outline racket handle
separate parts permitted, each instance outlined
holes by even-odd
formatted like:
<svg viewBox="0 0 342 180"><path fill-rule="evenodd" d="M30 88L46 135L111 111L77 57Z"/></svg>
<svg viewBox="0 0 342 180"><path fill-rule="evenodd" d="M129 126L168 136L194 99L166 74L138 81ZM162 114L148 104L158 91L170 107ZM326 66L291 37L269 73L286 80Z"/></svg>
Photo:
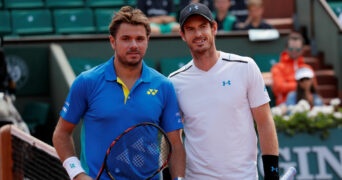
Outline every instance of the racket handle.
<svg viewBox="0 0 342 180"><path fill-rule="evenodd" d="M294 167L290 167L286 172L281 178L280 180L293 180L296 173L297 172L295 168Z"/></svg>

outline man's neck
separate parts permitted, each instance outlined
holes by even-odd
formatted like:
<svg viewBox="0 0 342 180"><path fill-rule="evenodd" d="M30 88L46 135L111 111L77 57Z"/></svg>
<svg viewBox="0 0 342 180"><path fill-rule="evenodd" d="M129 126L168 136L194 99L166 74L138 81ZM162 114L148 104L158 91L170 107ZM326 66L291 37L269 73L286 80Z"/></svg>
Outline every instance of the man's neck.
<svg viewBox="0 0 342 180"><path fill-rule="evenodd" d="M217 19L221 21L224 20L228 13L228 11L222 12L218 11L217 14Z"/></svg>
<svg viewBox="0 0 342 180"><path fill-rule="evenodd" d="M253 19L251 23L253 27L258 27L261 23L262 22L262 18L257 18Z"/></svg>
<svg viewBox="0 0 342 180"><path fill-rule="evenodd" d="M220 52L215 49L214 51L207 51L202 54L202 53L193 54L194 63L196 67L204 71L208 71L215 65L217 61L220 56Z"/></svg>
<svg viewBox="0 0 342 180"><path fill-rule="evenodd" d="M142 71L142 63L139 64L141 65L134 66L130 66L121 64L120 62L115 62L114 60L114 67L116 74L124 83L127 87L129 89L131 89L136 81L136 80L140 78Z"/></svg>

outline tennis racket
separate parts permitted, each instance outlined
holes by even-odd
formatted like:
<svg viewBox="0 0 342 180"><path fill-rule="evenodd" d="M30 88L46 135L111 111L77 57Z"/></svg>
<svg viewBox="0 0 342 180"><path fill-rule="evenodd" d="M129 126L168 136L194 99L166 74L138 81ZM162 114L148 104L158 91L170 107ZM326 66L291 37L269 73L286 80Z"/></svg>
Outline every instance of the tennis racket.
<svg viewBox="0 0 342 180"><path fill-rule="evenodd" d="M296 169L294 167L290 167L281 178L280 180L293 180L295 175L296 175Z"/></svg>
<svg viewBox="0 0 342 180"><path fill-rule="evenodd" d="M147 122L143 122L129 128L122 133L113 141L108 149L107 149L103 164L95 180L99 180L104 170L112 180L119 179L151 179L164 169L167 165L171 156L171 150L172 152L171 144L165 132L160 127L155 124Z"/></svg>

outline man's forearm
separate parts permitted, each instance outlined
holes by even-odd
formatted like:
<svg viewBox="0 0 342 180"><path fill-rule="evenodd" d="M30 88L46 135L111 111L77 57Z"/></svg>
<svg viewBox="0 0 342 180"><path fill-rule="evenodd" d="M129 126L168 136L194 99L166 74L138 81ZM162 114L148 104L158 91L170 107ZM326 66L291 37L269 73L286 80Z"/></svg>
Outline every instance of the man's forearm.
<svg viewBox="0 0 342 180"><path fill-rule="evenodd" d="M173 147L173 151L171 157L169 165L170 173L172 177L172 179L179 177L184 177L185 175L185 151L183 145L184 144L179 144L181 145L176 145Z"/></svg>

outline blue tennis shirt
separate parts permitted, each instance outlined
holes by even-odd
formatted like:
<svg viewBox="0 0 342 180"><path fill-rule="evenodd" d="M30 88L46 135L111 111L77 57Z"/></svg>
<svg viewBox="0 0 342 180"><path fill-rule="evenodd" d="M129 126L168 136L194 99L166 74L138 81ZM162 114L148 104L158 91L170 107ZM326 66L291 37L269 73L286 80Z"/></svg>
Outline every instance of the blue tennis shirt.
<svg viewBox="0 0 342 180"><path fill-rule="evenodd" d="M171 82L164 76L155 70L149 67L143 62L141 77L136 81L131 90L127 90L122 82L116 75L114 68L114 56L111 59L104 63L80 74L74 81L60 114L60 116L70 123L77 124L83 119L81 138L81 158L82 166L91 177L95 178L102 165L105 155L107 149L116 137L129 127L142 122L151 122L157 124L167 132L169 132L183 128L183 125L180 117L178 104L175 92ZM101 177L106 176L105 171Z"/></svg>

